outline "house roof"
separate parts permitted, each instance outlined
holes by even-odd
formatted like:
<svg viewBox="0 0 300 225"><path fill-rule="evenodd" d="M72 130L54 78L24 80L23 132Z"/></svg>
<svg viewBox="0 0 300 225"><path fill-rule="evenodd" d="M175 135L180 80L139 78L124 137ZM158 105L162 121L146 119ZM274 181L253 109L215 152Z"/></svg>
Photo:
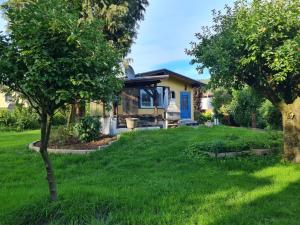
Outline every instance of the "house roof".
<svg viewBox="0 0 300 225"><path fill-rule="evenodd" d="M136 77L144 78L148 77L152 77L164 75L168 75L169 77L173 77L177 79L181 80L188 83L194 87L198 87L206 85L205 84L196 80L190 78L181 74L175 72L167 69L159 69L161 70L156 70L148 72L136 74Z"/></svg>
<svg viewBox="0 0 300 225"><path fill-rule="evenodd" d="M160 83L162 81L160 80L168 79L169 77L169 75L159 75L157 76L137 76L134 78L126 78L125 81L125 87L131 87L148 86L154 84Z"/></svg>

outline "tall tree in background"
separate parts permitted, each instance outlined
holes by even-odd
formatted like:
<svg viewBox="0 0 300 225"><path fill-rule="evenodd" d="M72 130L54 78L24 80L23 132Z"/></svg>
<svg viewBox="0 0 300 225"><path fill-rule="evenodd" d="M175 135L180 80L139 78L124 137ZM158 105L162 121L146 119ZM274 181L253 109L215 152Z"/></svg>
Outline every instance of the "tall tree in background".
<svg viewBox="0 0 300 225"><path fill-rule="evenodd" d="M235 3L233 8L226 7L225 15L220 12L214 12L214 25L211 27L205 27L202 32L196 35L200 42L192 44L192 49L188 51L188 54L194 57L192 62L198 64L200 73L205 68L209 68L212 77L211 84L216 87L224 86L231 87L238 87L247 84L272 102L282 113L284 133L284 151L286 159L300 163L300 46L300 4L299 0L254 0L250 2L245 0L242 0Z"/></svg>
<svg viewBox="0 0 300 225"><path fill-rule="evenodd" d="M115 91L122 89L122 82L117 77L121 56L106 40L102 32L102 24L100 20L94 20L87 23L79 21L80 15L67 0L45 0L19 1L10 0L3 7L9 23L9 31L8 36L0 35L0 83L21 94L27 99L40 116L41 124L41 142L40 151L46 170L51 200L57 200L56 184L52 165L47 150L53 115L62 106L73 103L75 97L81 100L87 100L92 99L104 101L112 101Z"/></svg>
<svg viewBox="0 0 300 225"><path fill-rule="evenodd" d="M86 17L94 17L95 19L99 19L104 22L104 33L106 38L114 44L118 49L122 51L124 58L130 51L131 45L132 45L137 34L138 24L140 21L144 19L145 8L148 6L148 0L73 0L81 3L83 15Z"/></svg>

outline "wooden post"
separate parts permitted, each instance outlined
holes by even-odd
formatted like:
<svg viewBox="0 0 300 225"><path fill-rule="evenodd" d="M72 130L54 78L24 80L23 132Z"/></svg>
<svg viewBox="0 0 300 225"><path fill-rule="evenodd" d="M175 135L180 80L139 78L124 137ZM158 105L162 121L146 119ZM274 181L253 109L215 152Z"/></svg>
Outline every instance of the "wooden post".
<svg viewBox="0 0 300 225"><path fill-rule="evenodd" d="M155 122L156 126L158 123L158 95L157 88L157 84L154 85L153 94L154 108Z"/></svg>

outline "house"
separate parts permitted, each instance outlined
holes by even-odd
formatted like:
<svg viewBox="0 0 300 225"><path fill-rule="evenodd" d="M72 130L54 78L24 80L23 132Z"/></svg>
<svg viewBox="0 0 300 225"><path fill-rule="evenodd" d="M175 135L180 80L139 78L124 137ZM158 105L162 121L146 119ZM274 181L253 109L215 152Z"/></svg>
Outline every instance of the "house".
<svg viewBox="0 0 300 225"><path fill-rule="evenodd" d="M180 74L166 69L162 69L143 73L135 74L131 66L126 72L123 90L119 97L119 101L115 103L111 114L117 118L118 123L118 127L122 127L126 126L125 119L129 117L139 118L139 126L162 125L165 118L165 112L167 107L171 101L175 102L180 111L180 116L181 120L194 120L194 112L193 89L205 85L200 82ZM91 115L97 115L101 116L105 115L103 104L99 103L91 103L90 108Z"/></svg>
<svg viewBox="0 0 300 225"><path fill-rule="evenodd" d="M12 95L7 93L4 93L0 91L0 109L6 109L11 110L15 107L15 103L14 99Z"/></svg>
<svg viewBox="0 0 300 225"><path fill-rule="evenodd" d="M202 96L201 103L201 107L202 111L207 112L211 112L211 113L213 112L213 108L212 103L213 93L209 90L205 92L204 92Z"/></svg>
<svg viewBox="0 0 300 225"><path fill-rule="evenodd" d="M3 85L2 87L0 84L0 109L10 110L10 111L14 109L18 103L23 105L25 107L29 107L29 103L25 100L20 97L20 94L19 94L15 92L6 92Z"/></svg>

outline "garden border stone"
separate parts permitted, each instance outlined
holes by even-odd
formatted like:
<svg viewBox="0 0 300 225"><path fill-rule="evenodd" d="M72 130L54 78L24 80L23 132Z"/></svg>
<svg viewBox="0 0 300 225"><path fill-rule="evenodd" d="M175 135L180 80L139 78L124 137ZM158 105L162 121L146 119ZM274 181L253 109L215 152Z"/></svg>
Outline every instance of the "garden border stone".
<svg viewBox="0 0 300 225"><path fill-rule="evenodd" d="M235 152L231 152L217 153L217 154L213 152L202 152L212 158L231 158L239 156L250 155L255 155L260 156L267 155L271 153L271 149L251 149L251 150Z"/></svg>
<svg viewBox="0 0 300 225"><path fill-rule="evenodd" d="M117 135L117 139L109 142L107 145L100 146L96 149L75 150L71 149L54 149L48 148L48 153L57 154L87 154L101 150L103 150L119 140L120 136L121 135ZM39 152L40 150L40 148L34 145L40 141L36 141L31 143L28 146L29 149L34 151Z"/></svg>

